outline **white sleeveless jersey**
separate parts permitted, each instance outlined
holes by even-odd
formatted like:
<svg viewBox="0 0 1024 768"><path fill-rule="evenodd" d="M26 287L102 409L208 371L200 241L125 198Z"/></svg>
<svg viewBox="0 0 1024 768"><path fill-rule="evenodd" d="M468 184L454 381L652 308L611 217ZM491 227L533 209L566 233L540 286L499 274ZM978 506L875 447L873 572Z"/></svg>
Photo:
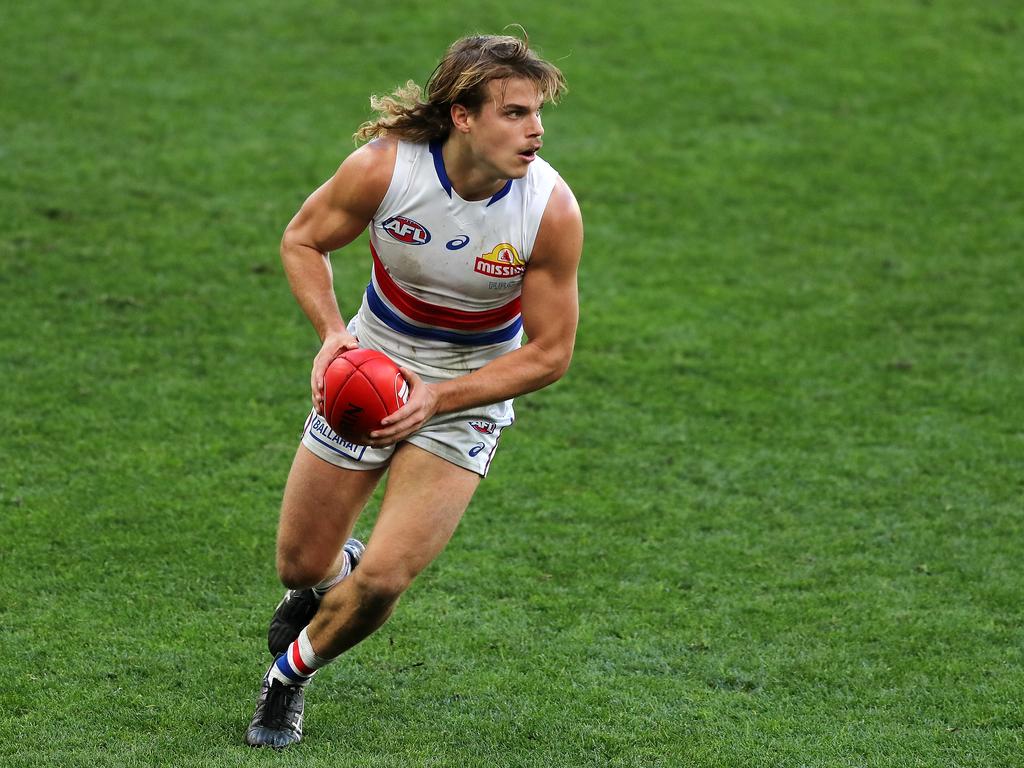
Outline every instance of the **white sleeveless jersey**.
<svg viewBox="0 0 1024 768"><path fill-rule="evenodd" d="M391 184L371 223L372 278L352 327L364 347L377 349L420 374L432 378L449 378L479 368L496 357L519 347L522 335L520 307L521 288L544 210L559 175L538 156L530 165L526 177L510 181L489 200L464 201L453 188L444 166L440 143L420 144L400 141Z"/></svg>

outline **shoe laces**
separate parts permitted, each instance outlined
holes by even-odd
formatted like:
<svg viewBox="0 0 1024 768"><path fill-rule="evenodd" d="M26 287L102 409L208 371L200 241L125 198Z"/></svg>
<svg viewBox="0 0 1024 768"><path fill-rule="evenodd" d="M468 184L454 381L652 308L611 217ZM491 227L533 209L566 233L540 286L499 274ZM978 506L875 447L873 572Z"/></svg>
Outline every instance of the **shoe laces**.
<svg viewBox="0 0 1024 768"><path fill-rule="evenodd" d="M294 727L295 701L297 697L302 694L302 686L296 685L287 685L276 681L270 685L265 701L264 712L261 724L265 727L275 730L289 729Z"/></svg>

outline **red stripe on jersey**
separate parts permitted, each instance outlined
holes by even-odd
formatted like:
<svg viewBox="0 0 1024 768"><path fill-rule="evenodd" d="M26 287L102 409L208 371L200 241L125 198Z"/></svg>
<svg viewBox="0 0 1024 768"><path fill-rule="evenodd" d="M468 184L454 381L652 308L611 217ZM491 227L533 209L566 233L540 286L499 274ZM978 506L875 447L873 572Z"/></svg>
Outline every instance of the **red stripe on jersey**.
<svg viewBox="0 0 1024 768"><path fill-rule="evenodd" d="M411 295L398 286L388 273L372 244L370 247L373 258L376 281L384 297L397 309L408 318L419 323L460 331L479 331L499 327L518 317L521 312L521 304L519 296L504 305L490 310L476 311L462 310L429 303Z"/></svg>

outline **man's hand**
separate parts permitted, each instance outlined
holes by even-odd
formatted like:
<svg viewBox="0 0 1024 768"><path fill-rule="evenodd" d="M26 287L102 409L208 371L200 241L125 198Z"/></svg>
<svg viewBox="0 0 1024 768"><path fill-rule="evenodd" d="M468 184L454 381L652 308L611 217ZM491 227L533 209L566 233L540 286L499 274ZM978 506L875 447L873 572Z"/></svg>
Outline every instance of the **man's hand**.
<svg viewBox="0 0 1024 768"><path fill-rule="evenodd" d="M326 370L332 361L346 351L358 348L358 339L346 331L340 331L327 335L320 350L314 360L311 375L311 382L312 402L317 413L323 417L324 401L324 379Z"/></svg>
<svg viewBox="0 0 1024 768"><path fill-rule="evenodd" d="M410 387L409 399L405 405L383 420L381 428L370 433L370 445L376 448L389 446L399 442L414 433L437 412L439 404L438 396L435 390L436 385L424 382L417 374L403 366L400 370Z"/></svg>

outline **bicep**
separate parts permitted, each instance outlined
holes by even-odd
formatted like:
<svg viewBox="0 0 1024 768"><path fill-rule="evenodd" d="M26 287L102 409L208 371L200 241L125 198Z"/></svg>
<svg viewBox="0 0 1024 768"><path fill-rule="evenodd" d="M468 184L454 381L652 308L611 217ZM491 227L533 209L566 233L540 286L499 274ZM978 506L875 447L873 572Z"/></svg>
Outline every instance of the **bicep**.
<svg viewBox="0 0 1024 768"><path fill-rule="evenodd" d="M524 279L521 302L524 329L530 341L546 347L566 348L571 352L575 337L578 315L577 273L582 252L583 238L582 220L578 205L567 185L559 180L544 215Z"/></svg>
<svg viewBox="0 0 1024 768"><path fill-rule="evenodd" d="M338 249L350 243L366 229L387 191L394 165L394 153L388 153L388 147L375 147L366 144L346 159L332 177L308 197L285 231L286 240L313 248L322 253Z"/></svg>

